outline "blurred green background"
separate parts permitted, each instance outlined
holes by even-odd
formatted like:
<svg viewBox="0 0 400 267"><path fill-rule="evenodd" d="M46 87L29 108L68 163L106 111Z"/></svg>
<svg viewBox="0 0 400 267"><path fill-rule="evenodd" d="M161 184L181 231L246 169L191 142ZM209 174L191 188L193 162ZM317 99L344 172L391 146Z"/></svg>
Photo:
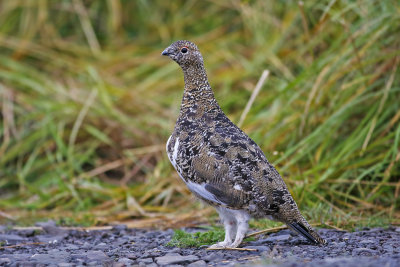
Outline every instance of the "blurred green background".
<svg viewBox="0 0 400 267"><path fill-rule="evenodd" d="M268 69L271 73L256 98L241 127L258 143L283 176L300 207L312 222L324 221L340 227L375 219L380 223L398 223L400 202L400 5L397 0L377 1L326 0L312 1L188 1L68 0L1 0L0 8L0 222L28 223L41 218L55 218L66 224L100 224L144 218L184 218L189 214L192 218L213 212L195 202L167 159L165 145L177 117L183 89L183 76L177 64L160 55L162 50L175 40L187 39L196 43L202 52L211 83L221 107L232 120L237 123L263 71Z"/></svg>

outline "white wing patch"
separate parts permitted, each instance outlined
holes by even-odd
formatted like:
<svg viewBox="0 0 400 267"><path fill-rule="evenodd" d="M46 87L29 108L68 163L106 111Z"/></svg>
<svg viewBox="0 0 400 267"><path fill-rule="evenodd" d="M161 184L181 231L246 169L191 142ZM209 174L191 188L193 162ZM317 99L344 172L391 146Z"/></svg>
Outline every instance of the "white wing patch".
<svg viewBox="0 0 400 267"><path fill-rule="evenodd" d="M172 157L174 161L175 165L176 163L176 162L179 146L179 139L177 136L174 146L173 153Z"/></svg>
<svg viewBox="0 0 400 267"><path fill-rule="evenodd" d="M179 146L179 138L177 137L175 141L174 147L173 147L172 151L169 151L168 149L170 141L172 136L170 136L167 142L166 148L168 157L170 161L176 170L179 172L178 169L177 162L176 162Z"/></svg>
<svg viewBox="0 0 400 267"><path fill-rule="evenodd" d="M166 145L166 149L168 157L169 157L168 148L169 143L171 139L172 135L168 138Z"/></svg>
<svg viewBox="0 0 400 267"><path fill-rule="evenodd" d="M170 142L172 136L170 136L167 142L167 146L166 144L167 150L167 154L170 161L173 166L177 172L180 178L184 181L185 181L180 172L180 169L178 165L177 164L177 158L179 146L179 138L177 137L172 151L168 151L169 142Z"/></svg>
<svg viewBox="0 0 400 267"><path fill-rule="evenodd" d="M226 203L224 203L216 198L216 196L207 190L205 188L206 183L202 183L202 184L195 183L189 180L187 181L183 178L180 171L180 167L178 166L177 161L179 146L179 138L177 137L173 146L172 150L168 150L168 146L169 148L172 135L168 140L167 143L167 154L170 161L173 166L176 170L181 179L185 182L190 191L202 198L215 203L226 206Z"/></svg>
<svg viewBox="0 0 400 267"><path fill-rule="evenodd" d="M234 187L235 190L241 191L242 189L242 188L239 184L235 184Z"/></svg>
<svg viewBox="0 0 400 267"><path fill-rule="evenodd" d="M216 196L207 190L205 188L206 183L198 184L191 181L186 182L186 183L189 189L189 190L207 200L213 202L217 203L221 205L226 205L226 203L224 203L217 199Z"/></svg>

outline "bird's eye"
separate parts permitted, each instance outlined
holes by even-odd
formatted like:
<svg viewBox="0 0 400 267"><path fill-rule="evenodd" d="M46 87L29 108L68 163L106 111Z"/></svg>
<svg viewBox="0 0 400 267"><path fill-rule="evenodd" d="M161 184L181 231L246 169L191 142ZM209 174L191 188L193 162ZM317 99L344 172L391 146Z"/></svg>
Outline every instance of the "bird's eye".
<svg viewBox="0 0 400 267"><path fill-rule="evenodd" d="M183 47L182 49L181 47L181 52L183 53L187 53L188 52L188 48L187 47Z"/></svg>

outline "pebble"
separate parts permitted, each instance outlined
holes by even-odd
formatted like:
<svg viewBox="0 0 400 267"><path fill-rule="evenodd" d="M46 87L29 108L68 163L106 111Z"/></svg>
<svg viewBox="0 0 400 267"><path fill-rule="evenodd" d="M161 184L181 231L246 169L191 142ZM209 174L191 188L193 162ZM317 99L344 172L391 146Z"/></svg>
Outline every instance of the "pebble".
<svg viewBox="0 0 400 267"><path fill-rule="evenodd" d="M207 262L212 262L217 260L218 259L224 258L224 253L220 251L218 251L214 253L211 253L208 255L202 258L204 260Z"/></svg>
<svg viewBox="0 0 400 267"><path fill-rule="evenodd" d="M131 259L127 258L120 258L118 261L118 263L121 263L128 266L132 265L133 261Z"/></svg>
<svg viewBox="0 0 400 267"><path fill-rule="evenodd" d="M9 246L15 244L22 244L18 247L0 248L0 266L57 266L61 267L78 266L111 266L115 267L134 266L188 266L192 267L201 266L231 266L242 265L292 267L304 266L308 267L367 266L386 266L390 267L399 266L400 256L400 234L399 227L363 229L357 232L346 232L329 229L318 230L330 242L325 246L314 246L299 236L291 235L288 229L262 237L258 240L243 243L243 247L256 249L258 251L246 251L224 250L213 251L202 248L181 248L164 246L173 236L173 230L157 231L130 229L125 226L114 226L112 230L83 231L69 230L58 231L53 220L39 224L51 230L30 232L26 230L21 231L13 230L9 227L0 227L0 246ZM49 240L44 244L27 245L39 240ZM187 229L194 232L198 229Z"/></svg>
<svg viewBox="0 0 400 267"><path fill-rule="evenodd" d="M153 259L151 258L142 258L138 260L138 262L147 263L152 263L153 261Z"/></svg>
<svg viewBox="0 0 400 267"><path fill-rule="evenodd" d="M94 248L94 249L99 250L105 250L110 248L110 246L105 243L101 243L97 244Z"/></svg>
<svg viewBox="0 0 400 267"><path fill-rule="evenodd" d="M65 248L65 249L70 250L75 250L79 249L79 246L72 244L68 244Z"/></svg>
<svg viewBox="0 0 400 267"><path fill-rule="evenodd" d="M44 254L35 254L31 256L31 260L32 259L37 262L43 264L53 264L57 263L68 262L69 258L69 253L62 251L51 251L51 252Z"/></svg>
<svg viewBox="0 0 400 267"><path fill-rule="evenodd" d="M121 231L126 230L128 229L127 225L123 224L117 224L119 225L114 225L112 228L112 230L117 231Z"/></svg>
<svg viewBox="0 0 400 267"><path fill-rule="evenodd" d="M0 258L0 265L3 265L1 266L11 263L11 259L6 257L2 258Z"/></svg>
<svg viewBox="0 0 400 267"><path fill-rule="evenodd" d="M362 240L358 243L361 244L372 244L376 242L373 240L367 239L363 239L365 240Z"/></svg>
<svg viewBox="0 0 400 267"><path fill-rule="evenodd" d="M200 267L207 266L206 262L203 260L200 260L193 262L187 265L187 267Z"/></svg>
<svg viewBox="0 0 400 267"><path fill-rule="evenodd" d="M26 239L18 235L14 234L0 234L0 242L3 242L7 244L13 244L17 242L19 242L24 240Z"/></svg>
<svg viewBox="0 0 400 267"><path fill-rule="evenodd" d="M88 251L86 254L87 258L89 259L100 260L109 259L109 258L104 252L100 251Z"/></svg>
<svg viewBox="0 0 400 267"><path fill-rule="evenodd" d="M58 263L58 265L56 266L61 267L70 267L75 266L71 263L63 262L62 263Z"/></svg>
<svg viewBox="0 0 400 267"><path fill-rule="evenodd" d="M92 247L92 245L88 242L84 242L83 246L82 244L82 249L88 249Z"/></svg>
<svg viewBox="0 0 400 267"><path fill-rule="evenodd" d="M353 258L355 256L373 256L378 253L376 252L378 251L370 249L366 248L357 248L353 250L352 254Z"/></svg>
<svg viewBox="0 0 400 267"><path fill-rule="evenodd" d="M291 237L291 235L289 234L285 234L283 235L271 236L265 239L262 240L265 242L272 242L285 241L290 239Z"/></svg>
<svg viewBox="0 0 400 267"><path fill-rule="evenodd" d="M189 263L195 261L196 261L199 259L198 257L193 255L183 256L182 256L178 254L174 255L168 255L155 258L156 263L160 265L169 265L183 263Z"/></svg>

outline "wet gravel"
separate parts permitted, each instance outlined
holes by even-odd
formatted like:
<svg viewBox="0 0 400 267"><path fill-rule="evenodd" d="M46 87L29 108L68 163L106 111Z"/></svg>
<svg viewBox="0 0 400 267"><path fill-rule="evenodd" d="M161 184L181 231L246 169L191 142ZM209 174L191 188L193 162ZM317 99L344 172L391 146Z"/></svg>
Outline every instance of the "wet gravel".
<svg viewBox="0 0 400 267"><path fill-rule="evenodd" d="M256 251L207 250L203 248L180 248L164 246L173 236L173 230L155 230L129 229L123 225L119 225L110 230L96 230L90 231L64 230L56 226L53 221L40 224L44 231L32 230L13 230L4 226L0 226L0 266L58 266L62 267L73 266L222 266L250 265L255 266L313 266L317 267L328 266L383 266L391 267L400 266L400 227L364 229L354 232L347 232L328 229L319 229L319 233L329 242L327 246L315 246L286 230L261 236L255 241L244 243L243 247L256 249Z"/></svg>

